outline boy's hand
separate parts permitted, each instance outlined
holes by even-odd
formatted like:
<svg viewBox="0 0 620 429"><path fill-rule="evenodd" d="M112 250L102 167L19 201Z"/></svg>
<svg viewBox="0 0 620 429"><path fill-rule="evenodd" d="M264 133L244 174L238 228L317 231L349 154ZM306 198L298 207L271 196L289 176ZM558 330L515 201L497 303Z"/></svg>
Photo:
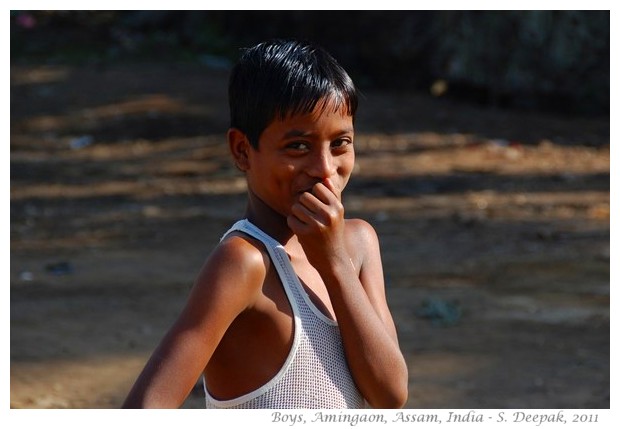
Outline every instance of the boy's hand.
<svg viewBox="0 0 620 429"><path fill-rule="evenodd" d="M349 259L345 244L344 232L345 228L344 209L340 199L340 194L330 180L326 179L325 181L315 184L310 192L303 193L292 207L292 214L288 216L287 221L290 228L297 236L311 264L318 269L325 267L341 258Z"/></svg>

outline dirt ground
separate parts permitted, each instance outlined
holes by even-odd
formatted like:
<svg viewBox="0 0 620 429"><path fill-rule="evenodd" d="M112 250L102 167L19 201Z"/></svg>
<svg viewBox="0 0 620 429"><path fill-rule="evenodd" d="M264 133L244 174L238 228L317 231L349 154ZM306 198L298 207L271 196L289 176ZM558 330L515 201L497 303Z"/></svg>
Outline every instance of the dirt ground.
<svg viewBox="0 0 620 429"><path fill-rule="evenodd" d="M344 197L348 216L366 218L377 228L382 244L388 296L410 372L409 408L610 408L610 118L570 118L532 112L507 112L413 94L366 91L356 123L357 169ZM245 182L230 163L224 139L227 124L226 71L186 65L157 64L69 67L12 65L11 70L11 113L10 404L12 408L117 408L156 344L178 313L201 264L226 228L243 214ZM184 405L188 408L203 407L203 398L197 388Z"/></svg>

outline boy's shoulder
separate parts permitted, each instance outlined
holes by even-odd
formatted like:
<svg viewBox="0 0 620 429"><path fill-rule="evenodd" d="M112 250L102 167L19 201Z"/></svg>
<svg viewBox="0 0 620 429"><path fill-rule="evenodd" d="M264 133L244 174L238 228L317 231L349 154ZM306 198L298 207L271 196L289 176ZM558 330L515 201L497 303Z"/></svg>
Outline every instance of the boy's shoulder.
<svg viewBox="0 0 620 429"><path fill-rule="evenodd" d="M269 262L268 254L264 246L260 241L241 232L233 232L223 239L215 248L214 253L218 258L220 263L226 265L230 264L237 267L262 271L266 272Z"/></svg>
<svg viewBox="0 0 620 429"><path fill-rule="evenodd" d="M368 222L362 219L346 219L346 238L347 246L352 253L357 256L355 258L361 264L369 258L373 258L380 246L378 236L373 226Z"/></svg>
<svg viewBox="0 0 620 429"><path fill-rule="evenodd" d="M353 218L349 219L346 219L346 230L348 238L359 242L360 241L366 243L373 242L378 240L377 234L374 228L370 223L365 220L357 218Z"/></svg>
<svg viewBox="0 0 620 429"><path fill-rule="evenodd" d="M234 291L249 298L254 297L261 289L269 268L270 261L266 251L260 242L242 233L233 232L222 240L215 248L204 265L198 280L200 286L215 289L223 288L229 291Z"/></svg>

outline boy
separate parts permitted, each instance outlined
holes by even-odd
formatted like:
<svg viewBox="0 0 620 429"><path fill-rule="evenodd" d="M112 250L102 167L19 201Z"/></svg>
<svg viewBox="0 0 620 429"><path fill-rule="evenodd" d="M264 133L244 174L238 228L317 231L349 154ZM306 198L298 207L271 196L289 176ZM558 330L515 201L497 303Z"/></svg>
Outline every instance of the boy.
<svg viewBox="0 0 620 429"><path fill-rule="evenodd" d="M353 123L357 105L356 89L347 73L321 48L293 41L271 41L246 50L232 72L229 84L231 126L226 137L236 166L246 175L248 189L247 218L235 224L205 262L181 315L158 346L124 403L124 407L178 407L183 403L199 376L203 377L207 408L361 408L366 404L376 408L401 408L407 400L407 366L399 349L395 327L386 302L378 238L373 228L362 220L345 219L340 197L354 166Z"/></svg>

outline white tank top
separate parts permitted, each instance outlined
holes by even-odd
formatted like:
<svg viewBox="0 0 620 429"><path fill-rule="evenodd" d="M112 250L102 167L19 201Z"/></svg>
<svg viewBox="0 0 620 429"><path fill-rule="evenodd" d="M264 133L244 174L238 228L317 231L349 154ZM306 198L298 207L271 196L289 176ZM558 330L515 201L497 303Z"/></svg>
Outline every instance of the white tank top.
<svg viewBox="0 0 620 429"><path fill-rule="evenodd" d="M337 323L324 315L313 303L305 291L293 269L288 256L283 246L247 220L241 220L234 224L222 239L234 231L241 231L261 241L265 246L276 269L293 311L294 319L294 336L292 345L285 363L275 376L264 385L242 396L228 400L217 400L211 396L203 379L207 408L295 409L363 408L365 403L352 378L345 356L342 341Z"/></svg>

